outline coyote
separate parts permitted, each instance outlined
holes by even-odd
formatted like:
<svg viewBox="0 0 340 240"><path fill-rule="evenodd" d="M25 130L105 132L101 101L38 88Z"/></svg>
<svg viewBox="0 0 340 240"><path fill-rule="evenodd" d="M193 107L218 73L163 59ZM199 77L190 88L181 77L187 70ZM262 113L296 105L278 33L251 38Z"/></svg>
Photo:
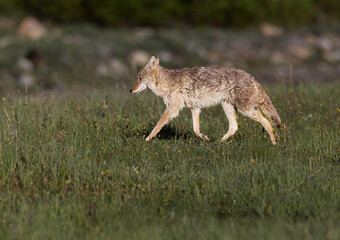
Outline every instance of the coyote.
<svg viewBox="0 0 340 240"><path fill-rule="evenodd" d="M153 56L144 68L139 72L137 81L130 91L133 93L139 93L145 89L149 89L158 96L162 97L166 105L165 113L146 139L146 141L150 141L161 129L166 124L172 119L178 116L180 110L184 107L190 107L193 120L193 128L196 135L202 139L209 140L208 137L200 132L200 128L199 115L202 108L207 107L221 103L229 122L229 131L222 137L221 142L234 135L238 128L236 117L236 110L261 124L269 134L272 144L276 145L276 141L272 129L271 125L267 118L280 127L281 121L277 112L270 99L261 86L250 74L238 69L222 67L199 67L178 69L170 70L159 65L159 58Z"/></svg>

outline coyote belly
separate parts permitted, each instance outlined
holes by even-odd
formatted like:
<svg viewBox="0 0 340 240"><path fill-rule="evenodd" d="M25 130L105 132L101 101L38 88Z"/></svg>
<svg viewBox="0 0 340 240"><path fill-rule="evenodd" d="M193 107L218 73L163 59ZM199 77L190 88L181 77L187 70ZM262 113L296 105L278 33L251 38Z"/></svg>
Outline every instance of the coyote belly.
<svg viewBox="0 0 340 240"><path fill-rule="evenodd" d="M212 106L217 104L221 104L228 119L229 123L229 131L220 139L223 141L234 135L238 128L236 117L236 110L252 119L259 122L267 131L273 144L276 145L276 141L272 130L271 121L278 127L282 124L279 116L269 97L264 91L260 84L255 80L253 76L239 69L220 67L199 67L169 70L160 66L158 58L152 57L147 65L139 72L137 81L130 91L133 93L138 93L146 89L150 89L158 96L162 97L166 105L165 113L145 141L150 141L161 129L164 125L177 116L183 107L187 107L191 109L193 120L193 126L195 134L199 137L208 140L210 139L200 132L199 119L199 115L202 108Z"/></svg>

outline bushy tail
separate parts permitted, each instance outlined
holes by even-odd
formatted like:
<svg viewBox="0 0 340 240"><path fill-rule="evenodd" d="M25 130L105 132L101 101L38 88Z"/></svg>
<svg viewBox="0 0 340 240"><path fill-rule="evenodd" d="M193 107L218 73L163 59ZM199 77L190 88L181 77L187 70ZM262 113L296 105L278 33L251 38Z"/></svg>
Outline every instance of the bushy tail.
<svg viewBox="0 0 340 240"><path fill-rule="evenodd" d="M261 105L260 108L264 115L274 123L277 128L279 128L281 125L281 120L278 114L269 97L264 92L264 101Z"/></svg>

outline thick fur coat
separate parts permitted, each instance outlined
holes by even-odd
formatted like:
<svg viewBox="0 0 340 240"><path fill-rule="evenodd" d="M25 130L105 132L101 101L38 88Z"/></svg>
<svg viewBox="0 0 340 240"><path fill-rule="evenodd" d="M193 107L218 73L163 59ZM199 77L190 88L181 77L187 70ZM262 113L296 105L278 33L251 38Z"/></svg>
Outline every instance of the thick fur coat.
<svg viewBox="0 0 340 240"><path fill-rule="evenodd" d="M130 91L134 93L138 93L146 89L150 89L158 96L162 97L167 107L163 116L154 129L147 138L147 141L151 140L169 120L177 116L179 112L183 107L187 107L192 110L194 130L197 136L208 140L208 137L199 131L199 117L200 109L221 103L229 121L229 130L221 140L224 141L237 131L236 110L247 116L261 123L270 135L272 143L276 144L271 125L267 118L278 127L281 125L281 120L277 112L270 99L261 86L253 76L241 70L233 68L217 67L200 67L177 69L172 70L161 67L158 58L152 57L147 65L139 72L137 82Z"/></svg>

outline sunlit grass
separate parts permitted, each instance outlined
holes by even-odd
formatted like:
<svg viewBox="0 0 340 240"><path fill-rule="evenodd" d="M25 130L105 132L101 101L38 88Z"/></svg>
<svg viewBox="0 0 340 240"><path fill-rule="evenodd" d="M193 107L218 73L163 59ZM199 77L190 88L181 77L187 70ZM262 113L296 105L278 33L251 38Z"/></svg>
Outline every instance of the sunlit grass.
<svg viewBox="0 0 340 240"><path fill-rule="evenodd" d="M164 109L162 101L151 94L130 95L112 91L104 91L58 100L48 96L38 99L23 95L9 95L1 99L0 130L0 188L1 238L26 239L58 238L62 239L89 238L177 238L240 238L247 239L251 237L275 239L304 238L336 239L340 237L338 226L340 218L340 156L339 138L340 132L340 86L338 82L325 85L271 86L267 89L284 123L283 127L275 133L279 142L278 146L272 146L266 132L255 122L238 114L239 130L235 136L223 144L218 141L228 130L228 122L220 106L204 110L201 115L201 129L213 140L207 143L193 134L190 111L185 110L159 133L156 139L150 143L145 143L145 138L159 119Z"/></svg>

